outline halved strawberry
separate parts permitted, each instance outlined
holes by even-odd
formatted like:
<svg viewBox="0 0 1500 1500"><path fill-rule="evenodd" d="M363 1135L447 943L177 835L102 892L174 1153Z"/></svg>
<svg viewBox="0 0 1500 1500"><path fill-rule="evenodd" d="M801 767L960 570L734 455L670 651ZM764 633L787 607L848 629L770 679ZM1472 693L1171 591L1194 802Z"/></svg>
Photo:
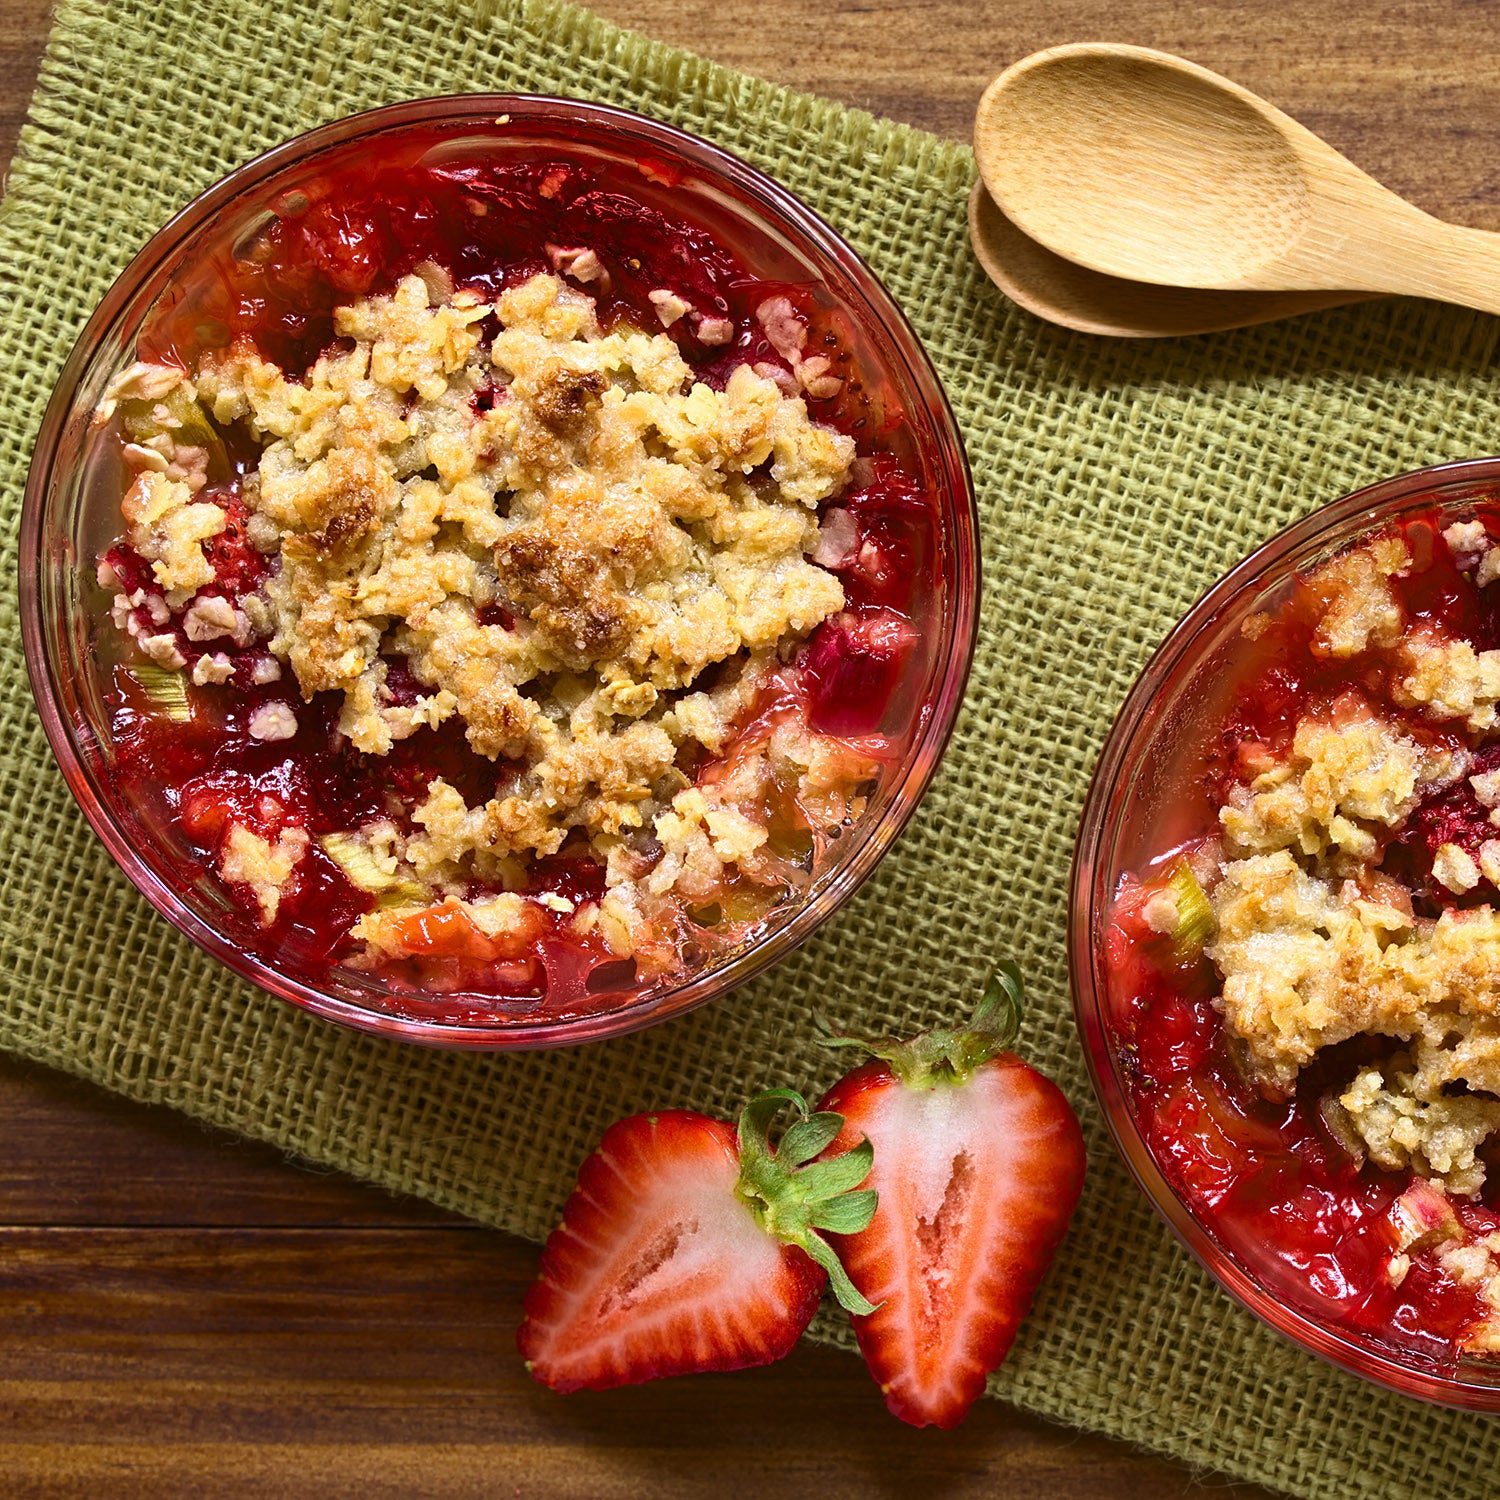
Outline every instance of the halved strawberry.
<svg viewBox="0 0 1500 1500"><path fill-rule="evenodd" d="M862 1046L877 1058L847 1076L826 1095L819 1108L844 1114L847 1123L835 1145L866 1135L876 1153L868 1184L878 1192L878 1207L868 1227L836 1242L852 1282L877 1308L853 1319L860 1348L894 1415L916 1426L956 1427L984 1388L986 1376L1003 1361L1069 1221L1082 1187L1086 1159L1078 1121L1061 1090L1007 1050L1019 1023L1022 987L1018 968L1006 963L987 989L968 1030L936 1030L907 1041L869 1041L829 1035L830 1044Z"/></svg>
<svg viewBox="0 0 1500 1500"><path fill-rule="evenodd" d="M788 1354L813 1316L826 1281L850 1311L872 1311L850 1284L820 1229L852 1232L866 1225L876 1206L873 1191L854 1191L869 1173L871 1150L867 1142L829 1160L815 1161L843 1130L837 1114L809 1114L802 1096L783 1088L760 1095L744 1108L737 1127L687 1110L638 1115L615 1123L583 1165L559 1226L544 1246L538 1278L527 1294L517 1343L534 1377L556 1390L601 1389L682 1373L740 1368L772 1362ZM788 1103L800 1114L773 1153L767 1135L774 1116Z"/></svg>

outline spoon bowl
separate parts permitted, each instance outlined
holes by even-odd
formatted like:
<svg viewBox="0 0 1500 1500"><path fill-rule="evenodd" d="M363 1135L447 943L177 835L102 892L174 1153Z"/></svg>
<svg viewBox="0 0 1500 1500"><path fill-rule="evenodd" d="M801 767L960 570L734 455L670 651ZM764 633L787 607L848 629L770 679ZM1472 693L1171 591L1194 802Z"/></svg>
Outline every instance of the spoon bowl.
<svg viewBox="0 0 1500 1500"><path fill-rule="evenodd" d="M1107 275L1065 259L1022 232L1002 213L981 182L976 182L969 199L968 221L972 247L987 275L1014 302L1047 321L1090 334L1119 337L1160 338L1210 333L1245 327L1366 300L1374 294L1346 291L1221 291L1159 285Z"/></svg>
<svg viewBox="0 0 1500 1500"><path fill-rule="evenodd" d="M1293 243L1310 218L1310 194L1302 164L1283 133L1232 86L1195 68L1165 67L1155 58L1121 50L1071 52L1062 48L1027 59L991 86L980 106L986 132L987 182L1009 216L1046 245L1068 244L1068 257L1113 276L1191 287L1221 287L1243 282ZM1048 141L1050 160L1038 171L1033 151L1038 140Z"/></svg>
<svg viewBox="0 0 1500 1500"><path fill-rule="evenodd" d="M1076 44L1035 53L1002 73L984 92L976 118L975 150L985 187L1014 227L1065 260L1109 276L1164 286L1237 292L1356 291L1421 295L1500 313L1500 235L1443 223L1380 185L1306 128L1241 86L1181 58L1143 48L1112 44Z"/></svg>

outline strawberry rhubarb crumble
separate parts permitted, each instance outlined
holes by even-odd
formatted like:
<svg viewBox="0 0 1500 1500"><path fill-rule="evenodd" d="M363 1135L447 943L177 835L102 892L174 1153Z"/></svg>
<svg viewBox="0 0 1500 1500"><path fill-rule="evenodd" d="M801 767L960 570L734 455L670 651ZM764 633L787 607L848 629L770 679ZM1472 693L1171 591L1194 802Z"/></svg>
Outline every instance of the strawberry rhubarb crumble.
<svg viewBox="0 0 1500 1500"><path fill-rule="evenodd" d="M729 953L801 901L902 750L913 716L893 702L918 633L921 583L933 559L932 508L872 436L870 396L832 324L802 288L755 282L700 225L671 223L576 165L437 167L395 164L374 184L345 178L296 199L223 273L208 305L163 315L96 413L119 436L123 533L97 567L123 644L112 693L119 774L166 801L188 865L219 884L246 946L308 971L337 962L406 988L572 1004L588 991L668 982Z"/></svg>
<svg viewBox="0 0 1500 1500"><path fill-rule="evenodd" d="M1164 852L1119 888L1108 936L1111 1016L1135 1112L1159 1165L1201 1221L1272 1290L1313 1315L1376 1336L1440 1366L1500 1351L1500 865L1500 509L1486 502L1461 511L1433 509L1377 532L1296 581L1284 603L1247 621L1236 667L1181 778L1183 825L1163 832Z"/></svg>

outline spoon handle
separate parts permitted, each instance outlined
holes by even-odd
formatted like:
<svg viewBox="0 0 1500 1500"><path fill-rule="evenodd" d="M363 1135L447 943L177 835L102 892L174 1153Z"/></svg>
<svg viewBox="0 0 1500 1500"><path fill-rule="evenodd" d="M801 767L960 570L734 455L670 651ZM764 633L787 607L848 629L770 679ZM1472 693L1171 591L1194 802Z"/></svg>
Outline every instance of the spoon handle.
<svg viewBox="0 0 1500 1500"><path fill-rule="evenodd" d="M1500 233L1469 228L1431 218L1417 243L1398 262L1388 265L1381 290L1454 303L1492 313L1500 313Z"/></svg>

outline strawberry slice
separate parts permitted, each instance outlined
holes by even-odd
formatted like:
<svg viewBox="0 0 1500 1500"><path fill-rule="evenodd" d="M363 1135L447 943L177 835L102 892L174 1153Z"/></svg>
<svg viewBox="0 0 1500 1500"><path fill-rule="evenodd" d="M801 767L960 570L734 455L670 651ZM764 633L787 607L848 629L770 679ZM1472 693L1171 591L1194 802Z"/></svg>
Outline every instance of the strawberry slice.
<svg viewBox="0 0 1500 1500"><path fill-rule="evenodd" d="M1007 1353L1066 1228L1081 1190L1086 1160L1081 1129L1061 1090L1007 1049L1019 1024L1022 989L1019 970L1008 962L990 983L967 1030L935 1030L908 1041L871 1041L828 1035L830 1045L859 1045L877 1058L848 1075L827 1094L819 1108L843 1114L847 1122L835 1147L864 1135L875 1147L869 1185L878 1193L878 1207L868 1227L836 1242L850 1278L861 1293L880 1307L853 1320L861 1351L893 1414L914 1426L954 1427L961 1421Z"/></svg>
<svg viewBox="0 0 1500 1500"><path fill-rule="evenodd" d="M876 1205L874 1192L855 1190L869 1173L872 1150L866 1141L833 1158L814 1162L844 1130L838 1114L808 1113L805 1101L790 1089L777 1089L751 1100L736 1126L686 1110L632 1116L613 1125L581 1169L561 1222L543 1248L538 1278L526 1295L517 1342L532 1375L555 1390L602 1389L683 1373L733 1369L770 1363L788 1354L809 1322L828 1281L846 1309L865 1313L874 1309L855 1291L819 1230L855 1231L867 1225ZM769 1144L768 1127L787 1103L800 1115L774 1152Z"/></svg>

